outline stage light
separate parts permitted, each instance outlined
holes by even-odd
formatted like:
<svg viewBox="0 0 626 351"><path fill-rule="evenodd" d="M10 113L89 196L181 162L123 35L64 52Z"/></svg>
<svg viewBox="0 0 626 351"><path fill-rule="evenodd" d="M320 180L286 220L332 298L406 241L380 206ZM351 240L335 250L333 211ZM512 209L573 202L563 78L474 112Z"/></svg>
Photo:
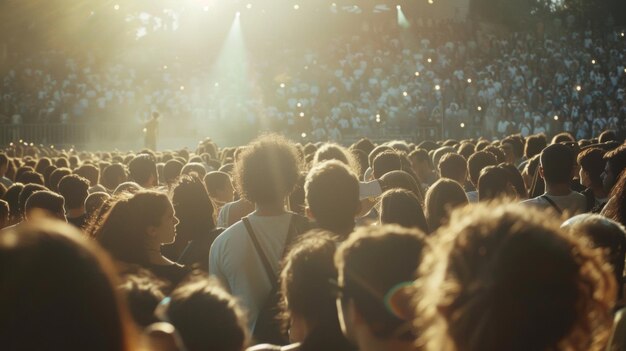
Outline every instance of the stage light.
<svg viewBox="0 0 626 351"><path fill-rule="evenodd" d="M240 12L236 12L236 17L239 18L241 14Z"/></svg>
<svg viewBox="0 0 626 351"><path fill-rule="evenodd" d="M415 74L416 77L419 77L420 76L420 72L418 71L416 71Z"/></svg>
<svg viewBox="0 0 626 351"><path fill-rule="evenodd" d="M577 85L575 89L577 90L575 91L581 91L582 89L583 88L579 85Z"/></svg>
<svg viewBox="0 0 626 351"><path fill-rule="evenodd" d="M114 10L119 10L120 9L120 5L119 4L115 4L114 6Z"/></svg>
<svg viewBox="0 0 626 351"><path fill-rule="evenodd" d="M477 109L478 111L482 111L482 107L480 106L478 106Z"/></svg>
<svg viewBox="0 0 626 351"><path fill-rule="evenodd" d="M401 10L401 6L399 5L396 6L397 10Z"/></svg>
<svg viewBox="0 0 626 351"><path fill-rule="evenodd" d="M299 101L296 106L299 107L303 106L302 105Z"/></svg>
<svg viewBox="0 0 626 351"><path fill-rule="evenodd" d="M428 0L428 4L433 4L434 2L434 0Z"/></svg>
<svg viewBox="0 0 626 351"><path fill-rule="evenodd" d="M283 83L281 83L280 86L280 88L285 88L285 84Z"/></svg>
<svg viewBox="0 0 626 351"><path fill-rule="evenodd" d="M404 97L407 97L408 96L408 92L404 91L403 94Z"/></svg>
<svg viewBox="0 0 626 351"><path fill-rule="evenodd" d="M164 70L167 70L168 68L167 64L166 66L165 64L163 67Z"/></svg>
<svg viewBox="0 0 626 351"><path fill-rule="evenodd" d="M460 123L460 127L463 128L465 128L465 124L464 123Z"/></svg>
<svg viewBox="0 0 626 351"><path fill-rule="evenodd" d="M180 86L180 90L182 91L186 89L185 88L184 86Z"/></svg>
<svg viewBox="0 0 626 351"><path fill-rule="evenodd" d="M440 85L436 84L438 85L435 85L435 90L439 91L441 89Z"/></svg>
<svg viewBox="0 0 626 351"><path fill-rule="evenodd" d="M215 83L214 84L215 87L219 87L219 83L217 82Z"/></svg>
<svg viewBox="0 0 626 351"><path fill-rule="evenodd" d="M12 142L10 142L10 146L14 146L14 143Z"/></svg>
<svg viewBox="0 0 626 351"><path fill-rule="evenodd" d="M246 6L247 9L251 9L253 5L250 3L249 2Z"/></svg>
<svg viewBox="0 0 626 351"><path fill-rule="evenodd" d="M302 134L301 132L301 137L304 138L308 137L307 136L307 134L303 132Z"/></svg>
<svg viewBox="0 0 626 351"><path fill-rule="evenodd" d="M380 114L376 114L376 119L380 119Z"/></svg>
<svg viewBox="0 0 626 351"><path fill-rule="evenodd" d="M305 116L304 112L301 112L299 115L300 117L304 117Z"/></svg>
<svg viewBox="0 0 626 351"><path fill-rule="evenodd" d="M625 37L626 35L625 31L624 33L623 31L621 34L622 37Z"/></svg>
<svg viewBox="0 0 626 351"><path fill-rule="evenodd" d="M596 60L594 59L590 62L594 65L596 64Z"/></svg>
<svg viewBox="0 0 626 351"><path fill-rule="evenodd" d="M471 84L472 83L472 79L470 78L468 78L467 81L467 83Z"/></svg>
<svg viewBox="0 0 626 351"><path fill-rule="evenodd" d="M299 10L300 6L297 4L293 6L294 10Z"/></svg>
<svg viewBox="0 0 626 351"><path fill-rule="evenodd" d="M559 119L558 115L555 115L554 118L555 121L558 121Z"/></svg>
<svg viewBox="0 0 626 351"><path fill-rule="evenodd" d="M204 6L203 9L206 13L207 12L209 11L209 6Z"/></svg>
<svg viewBox="0 0 626 351"><path fill-rule="evenodd" d="M432 61L431 57L430 59L429 57L427 60L428 63L431 63Z"/></svg>

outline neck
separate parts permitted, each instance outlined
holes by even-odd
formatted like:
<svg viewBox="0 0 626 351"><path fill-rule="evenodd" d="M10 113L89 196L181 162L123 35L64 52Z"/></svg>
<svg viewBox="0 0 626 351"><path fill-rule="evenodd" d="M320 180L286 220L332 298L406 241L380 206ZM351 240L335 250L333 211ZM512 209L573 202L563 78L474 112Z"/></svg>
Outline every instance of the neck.
<svg viewBox="0 0 626 351"><path fill-rule="evenodd" d="M569 184L550 184L546 183L546 193L547 195L558 196L565 196L570 194L572 190Z"/></svg>
<svg viewBox="0 0 626 351"><path fill-rule="evenodd" d="M74 209L68 209L66 213L67 217L72 218L80 217L81 216L85 214L85 209L83 208L78 208Z"/></svg>
<svg viewBox="0 0 626 351"><path fill-rule="evenodd" d="M599 199L602 199L608 197L608 194L604 189L602 185L598 186L592 186L591 188L595 197Z"/></svg>
<svg viewBox="0 0 626 351"><path fill-rule="evenodd" d="M275 216L280 215L285 213L285 208L284 201L280 200L273 203L267 203L263 204L255 203L255 214L261 216Z"/></svg>
<svg viewBox="0 0 626 351"><path fill-rule="evenodd" d="M147 256L149 263L153 264L162 265L168 265L173 263L166 258L162 256L160 249L161 249L161 245L158 243L150 243L148 248L147 251Z"/></svg>

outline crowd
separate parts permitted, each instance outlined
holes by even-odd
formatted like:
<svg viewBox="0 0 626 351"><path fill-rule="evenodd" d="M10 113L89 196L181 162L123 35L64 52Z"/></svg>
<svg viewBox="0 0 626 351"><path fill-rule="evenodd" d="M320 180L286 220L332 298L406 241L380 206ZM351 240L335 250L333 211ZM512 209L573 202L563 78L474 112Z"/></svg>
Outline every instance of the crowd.
<svg viewBox="0 0 626 351"><path fill-rule="evenodd" d="M200 121L220 123L220 128L241 131L243 125L252 130L270 130L293 136L307 133L310 139L340 141L348 135L372 135L381 131L411 133L420 128L440 126L443 119L447 137L459 138L471 136L464 128L480 129L483 136L500 137L519 132L524 137L534 134L568 132L579 139L597 137L605 129L621 131L625 128L626 38L623 31L578 30L560 22L551 31L495 32L472 22L414 22L409 33L391 21L389 25L363 25L360 29L330 38L314 47L286 46L282 43L255 44L250 50L246 76L237 67L217 77L209 62L190 64L178 59L141 65L122 59L102 59L96 52L78 56L63 52L45 52L26 57L10 52L11 69L3 73L0 118L6 123L61 123L143 121L155 110L182 125L199 125ZM243 79L249 94L244 96L240 84Z"/></svg>
<svg viewBox="0 0 626 351"><path fill-rule="evenodd" d="M610 129L595 138L577 140L566 132L548 140L543 134L506 136L498 140L476 139L425 141L416 144L394 139L378 145L364 138L347 147L331 142L298 144L276 134L265 135L239 148L220 147L207 138L194 150L123 152L80 152L14 144L0 153L0 346L9 350L217 350L222 351L311 350L599 350L624 348L623 293L626 247L626 144Z"/></svg>

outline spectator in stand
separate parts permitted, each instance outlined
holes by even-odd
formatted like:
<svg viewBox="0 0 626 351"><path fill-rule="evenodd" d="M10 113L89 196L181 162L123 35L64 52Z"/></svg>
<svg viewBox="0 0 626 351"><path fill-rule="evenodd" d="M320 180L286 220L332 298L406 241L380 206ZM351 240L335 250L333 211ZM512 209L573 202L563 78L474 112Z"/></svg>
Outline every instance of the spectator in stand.
<svg viewBox="0 0 626 351"><path fill-rule="evenodd" d="M532 135L527 138L524 149L524 153L526 160L519 165L518 169L524 169L526 163L530 161L533 157L540 154L543 149L547 146L547 140L544 134L540 134L538 135Z"/></svg>
<svg viewBox="0 0 626 351"><path fill-rule="evenodd" d="M381 197L380 202L380 214L379 221L381 225L390 224L396 224L406 228L414 228L418 229L424 233L430 233L429 227L420 202L413 192L403 189L393 189L385 192Z"/></svg>
<svg viewBox="0 0 626 351"><path fill-rule="evenodd" d="M604 155L604 159L606 163L604 171L601 175L604 189L607 193L610 193L615 185L617 180L626 168L626 144L620 146L613 150L608 152Z"/></svg>
<svg viewBox="0 0 626 351"><path fill-rule="evenodd" d="M30 222L44 218L61 220L59 221L67 222L65 207L65 201L64 197L48 190L35 191L31 196L29 196L26 202L25 207L24 220Z"/></svg>
<svg viewBox="0 0 626 351"><path fill-rule="evenodd" d="M47 186L53 191L58 192L58 185L61 179L65 176L72 174L72 171L68 168L58 168L52 172L49 178L49 181Z"/></svg>
<svg viewBox="0 0 626 351"><path fill-rule="evenodd" d="M571 189L571 184L576 168L576 160L574 152L571 147L561 144L552 144L542 151L540 158L540 164L539 173L545 184L545 194L523 201L523 204L537 207L543 209L553 209L556 213L569 217L588 211L586 198L582 194L575 192Z"/></svg>
<svg viewBox="0 0 626 351"><path fill-rule="evenodd" d="M75 170L74 169L74 173L88 180L89 182L89 186L88 193L90 194L96 192L107 192L106 188L99 183L100 179L100 172L99 168L91 164L84 164Z"/></svg>
<svg viewBox="0 0 626 351"><path fill-rule="evenodd" d="M479 201L486 202L506 198L513 198L516 196L516 192L510 180L508 172L502 166L487 166L481 171L478 183L478 193Z"/></svg>
<svg viewBox="0 0 626 351"><path fill-rule="evenodd" d="M220 209L227 203L234 201L234 188L229 174L224 172L214 171L206 174L203 181L211 200L216 207L216 213L219 213Z"/></svg>
<svg viewBox="0 0 626 351"><path fill-rule="evenodd" d="M42 221L18 226L0 232L0 297L0 311L0 343L3 348L12 350L123 351L138 350L138 341L128 313L122 300L118 297L112 263L97 246L82 237L75 228L55 221Z"/></svg>
<svg viewBox="0 0 626 351"><path fill-rule="evenodd" d="M415 326L422 338L417 342L426 350L465 350L469 351L490 350L605 350L613 319L612 309L616 295L616 286L613 274L600 256L600 252L587 249L583 242L559 229L560 222L535 208L524 208L516 204L495 207L478 205L455 213L447 229L439 234L443 243L440 251L433 250L425 259L419 273L414 296L416 321Z"/></svg>
<svg viewBox="0 0 626 351"><path fill-rule="evenodd" d="M248 343L248 333L246 326L245 316L237 301L215 281L201 277L196 277L176 288L169 297L165 298L157 308L156 314L160 319L173 325L181 336L186 351L203 351L207 350L224 351L243 351Z"/></svg>
<svg viewBox="0 0 626 351"><path fill-rule="evenodd" d="M582 151L577 157L577 162L580 168L579 177L581 185L587 188L582 194L587 198L587 207L592 212L599 213L608 201L608 192L605 191L602 182L602 173L606 167L606 162L603 158L605 151L599 148L589 148Z"/></svg>
<svg viewBox="0 0 626 351"><path fill-rule="evenodd" d="M165 194L152 191L142 190L132 195L128 194L118 197L94 232L94 236L100 245L115 259L119 262L122 272L127 265L137 265L149 270L157 276L174 284L178 284L189 273L188 269L169 260L161 255L161 246L173 242L176 234L175 228L178 223L172 204Z"/></svg>
<svg viewBox="0 0 626 351"><path fill-rule="evenodd" d="M357 176L343 163L337 160L320 162L309 171L304 185L307 207L307 214L315 223L318 228L334 233L343 239L348 237L355 227L355 218L362 208L359 199L359 182Z"/></svg>
<svg viewBox="0 0 626 351"><path fill-rule="evenodd" d="M139 154L132 159L128 166L129 172L129 179L140 185L143 188L148 189L156 187L158 184L158 174L155 160L150 154Z"/></svg>
<svg viewBox="0 0 626 351"><path fill-rule="evenodd" d="M464 190L458 182L448 179L440 179L429 188L426 194L425 206L426 210L426 215L431 232L437 231L439 227L447 223L450 213L453 209L467 205L469 202Z"/></svg>
<svg viewBox="0 0 626 351"><path fill-rule="evenodd" d="M513 164L514 166L519 167L523 163L524 159L524 141L520 135L514 135L506 137L502 140L501 144L507 158L507 163Z"/></svg>
<svg viewBox="0 0 626 351"><path fill-rule="evenodd" d="M432 166L431 160L429 156L427 151L423 149L418 149L411 152L408 156L412 167L414 172L417 176L423 188L426 189L436 181L437 177Z"/></svg>
<svg viewBox="0 0 626 351"><path fill-rule="evenodd" d="M271 324L274 317L259 322L259 329L255 330L258 318L263 306L272 298L271 293L277 283L274 279L281 259L292 238L308 229L308 221L301 216L287 212L285 208L285 200L295 186L299 176L300 164L296 148L288 141L276 135L266 135L249 144L236 160L234 178L238 192L242 197L255 205L256 209L253 213L231 226L216 239L211 247L209 258L209 269L211 274L216 276L233 295L240 299L249 314L249 328L255 332L255 338L261 342L281 343L278 330L271 335L260 335L259 330L274 329Z"/></svg>
<svg viewBox="0 0 626 351"><path fill-rule="evenodd" d="M478 185L479 177L483 169L489 166L493 166L497 165L497 161L495 157L492 153L485 151L480 151L475 153L468 159L467 164L468 172L470 181L476 190L478 189ZM478 202L478 190L477 190L467 192L468 201L471 203L475 203Z"/></svg>
<svg viewBox="0 0 626 351"><path fill-rule="evenodd" d="M438 166L439 174L441 178L446 178L451 179L457 182L463 186L466 182L467 176L467 163L466 159L462 156L458 154L454 153L450 153L443 155L440 160Z"/></svg>
<svg viewBox="0 0 626 351"><path fill-rule="evenodd" d="M176 159L171 159L166 162L163 169L163 180L164 184L169 188L173 187L172 186L180 175L182 170L185 164Z"/></svg>
<svg viewBox="0 0 626 351"><path fill-rule="evenodd" d="M127 178L126 169L125 171L124 166L118 163L115 163L104 168L102 175L102 184L107 190L107 192L111 194L120 184L126 182Z"/></svg>
<svg viewBox="0 0 626 351"><path fill-rule="evenodd" d="M414 316L410 302L411 297L410 288L425 253L429 251L426 237L420 231L406 229L396 226L361 228L351 235L349 239L340 245L335 256L335 262L338 272L338 290L337 305L340 323L343 333L359 350L366 351L375 350L379 351L414 350L416 337L411 324Z"/></svg>
<svg viewBox="0 0 626 351"><path fill-rule="evenodd" d="M65 204L67 217L67 221L80 229L84 229L88 217L85 208L85 201L88 197L89 181L86 179L75 174L65 176L61 179L58 186L59 192L65 199Z"/></svg>
<svg viewBox="0 0 626 351"><path fill-rule="evenodd" d="M7 189L14 183L9 179L6 176L9 165L9 159L5 153L0 153L0 184L4 185Z"/></svg>
<svg viewBox="0 0 626 351"><path fill-rule="evenodd" d="M379 153L374 159L372 165L372 174L374 179L378 179L385 174L391 171L402 170L402 162L400 157L396 151L389 150Z"/></svg>
<svg viewBox="0 0 626 351"><path fill-rule="evenodd" d="M16 178L16 182L18 182L26 185L29 184L38 184L43 186L44 184L44 180L42 175L33 171L25 171L20 174Z"/></svg>

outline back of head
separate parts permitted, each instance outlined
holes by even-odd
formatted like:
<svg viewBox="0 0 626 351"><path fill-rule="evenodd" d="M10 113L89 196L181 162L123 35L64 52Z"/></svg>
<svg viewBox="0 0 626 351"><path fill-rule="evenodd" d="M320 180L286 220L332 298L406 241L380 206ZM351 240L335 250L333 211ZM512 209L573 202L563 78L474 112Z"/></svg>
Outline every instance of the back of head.
<svg viewBox="0 0 626 351"><path fill-rule="evenodd" d="M385 192L382 196L380 202L380 220L381 224L397 224L406 228L416 228L427 234L430 232L423 210L419 200L412 192L404 189L394 189Z"/></svg>
<svg viewBox="0 0 626 351"><path fill-rule="evenodd" d="M206 169L202 163L196 162L190 162L185 165L181 170L181 175L194 175L200 179L204 178L204 177L206 173Z"/></svg>
<svg viewBox="0 0 626 351"><path fill-rule="evenodd" d="M92 187L98 185L99 181L100 173L100 169L92 164L84 164L75 170L74 169L74 174L81 176L89 181L89 186Z"/></svg>
<svg viewBox="0 0 626 351"><path fill-rule="evenodd" d="M24 187L24 185L20 183L15 183L9 187L6 192L2 198L4 200L8 203L10 211L10 218L12 223L18 221L20 216L19 207L19 196Z"/></svg>
<svg viewBox="0 0 626 351"><path fill-rule="evenodd" d="M470 180L474 186L478 186L478 180L481 172L485 167L489 166L493 166L497 165L497 161L494 155L488 152L484 151L479 151L472 155L468 160L468 168Z"/></svg>
<svg viewBox="0 0 626 351"><path fill-rule="evenodd" d="M338 270L338 280L342 293L342 305L344 309L348 300L352 300L356 308L371 332L378 339L389 339L398 338L404 340L412 340L413 336L405 327L412 317L412 312L402 308L391 308L395 307L407 307L402 303L396 305L389 299L399 288L415 279L415 273L422 260L423 254L428 244L423 233L414 229L407 229L397 226L383 226L379 227L361 227L340 245L335 255L335 264Z"/></svg>
<svg viewBox="0 0 626 351"><path fill-rule="evenodd" d="M337 160L348 166L355 174L360 174L360 167L354 156L345 148L337 144L331 143L324 143L316 152L313 159L313 165L319 164L324 161L333 160Z"/></svg>
<svg viewBox="0 0 626 351"><path fill-rule="evenodd" d="M85 210L88 217L92 217L102 206L106 201L110 199L110 194L103 192L94 192L88 196L85 200Z"/></svg>
<svg viewBox="0 0 626 351"><path fill-rule="evenodd" d="M82 238L78 230L59 222L40 222L21 225L0 233L0 311L0 344L7 349L40 350L94 350L111 351L133 350L128 316L116 294L112 264L99 249Z"/></svg>
<svg viewBox="0 0 626 351"><path fill-rule="evenodd" d="M482 170L478 183L477 189L478 191L479 201L487 201L499 199L504 197L515 196L512 192L514 190L509 180L509 176L506 170L498 166L488 166Z"/></svg>
<svg viewBox="0 0 626 351"><path fill-rule="evenodd" d="M104 168L102 175L102 185L107 189L112 191L116 189L121 183L125 182L127 177L126 172L123 165L118 163L114 163Z"/></svg>
<svg viewBox="0 0 626 351"><path fill-rule="evenodd" d="M31 220L36 216L36 212L43 212L44 216L65 220L65 210L64 206L65 202L64 197L48 190L35 191L31 196L29 196L25 204L25 217Z"/></svg>
<svg viewBox="0 0 626 351"><path fill-rule="evenodd" d="M178 160L174 159L170 159L165 163L163 171L163 175L165 184L172 184L181 173L184 166L184 164Z"/></svg>
<svg viewBox="0 0 626 351"><path fill-rule="evenodd" d="M408 173L404 171L396 170L398 171L392 171L385 174L379 179L380 183L383 190L400 189L404 189L409 191L415 195L421 203L424 196L421 188L418 184L414 177Z"/></svg>
<svg viewBox="0 0 626 351"><path fill-rule="evenodd" d="M185 242L194 239L193 235L206 235L216 227L213 218L214 212L214 208L210 198L201 180L194 176L182 175L172 189L172 201L176 215L179 221L177 228L178 240Z"/></svg>
<svg viewBox="0 0 626 351"><path fill-rule="evenodd" d="M63 177L67 175L72 174L72 171L68 168L57 168L57 169L53 171L50 175L49 180L49 184L50 190L57 192L58 192L58 185L60 181Z"/></svg>
<svg viewBox="0 0 626 351"><path fill-rule="evenodd" d="M615 179L617 179L624 169L626 169L626 144L624 144L613 150L606 153L604 157L611 169Z"/></svg>
<svg viewBox="0 0 626 351"><path fill-rule="evenodd" d="M44 185L44 179L42 175L36 172L32 171L27 171L20 174L20 175L16 177L16 181L25 184L35 184Z"/></svg>
<svg viewBox="0 0 626 351"><path fill-rule="evenodd" d="M248 338L244 315L234 298L221 288L216 281L203 278L197 278L176 288L170 296L169 301L163 308L163 314L169 322L173 324L179 332L188 351L202 351L206 350L225 351L241 351L246 345Z"/></svg>
<svg viewBox="0 0 626 351"><path fill-rule="evenodd" d="M295 146L287 140L277 135L266 135L257 139L245 148L239 155L235 165L234 178L238 193L249 202L265 204L281 201L292 192L299 177L300 167L300 161Z"/></svg>
<svg viewBox="0 0 626 351"><path fill-rule="evenodd" d="M338 234L348 234L354 227L354 220L360 208L359 195L359 184L358 179L354 173L345 165L339 161L333 160L320 163L310 170L306 178L304 187L307 204L316 221L320 227Z"/></svg>
<svg viewBox="0 0 626 351"><path fill-rule="evenodd" d="M574 142L576 141L570 133L566 132L563 132L556 135L552 138L551 144L563 143Z"/></svg>
<svg viewBox="0 0 626 351"><path fill-rule="evenodd" d="M387 173L393 171L398 170L402 170L402 162L400 157L396 151L387 150L377 155L374 159L372 165L374 179L378 179Z"/></svg>
<svg viewBox="0 0 626 351"><path fill-rule="evenodd" d="M576 160L574 152L571 147L561 144L552 144L544 149L541 154L540 160L543 173L543 177L547 184L568 184L571 182Z"/></svg>
<svg viewBox="0 0 626 351"><path fill-rule="evenodd" d="M369 166L373 168L373 163L375 158L381 153L387 151L392 151L394 150L390 147L386 145L379 145L374 148L368 155Z"/></svg>
<svg viewBox="0 0 626 351"><path fill-rule="evenodd" d="M618 140L617 135L614 130L606 130L600 134L598 141L600 143L604 143Z"/></svg>
<svg viewBox="0 0 626 351"><path fill-rule="evenodd" d="M527 138L525 146L524 153L527 159L529 159L536 155L540 154L543 149L547 146L547 141L544 134L539 134L537 135L532 135Z"/></svg>
<svg viewBox="0 0 626 351"><path fill-rule="evenodd" d="M496 206L477 205L455 213L448 227L441 231L442 251L435 253L426 260L429 264L422 266L422 278L418 282L417 327L423 335L428 335L433 350L443 349L446 342L457 350L603 350L612 324L611 308L615 300L615 284L611 272L602 263L598 254L586 248L579 242L559 229L559 222L535 209L526 208L518 204Z"/></svg>
<svg viewBox="0 0 626 351"><path fill-rule="evenodd" d="M581 167L584 172L586 172L592 185L597 186L602 186L602 181L601 176L605 168L606 162L603 158L605 154L605 151L599 148L589 148L580 152L577 158L577 162Z"/></svg>
<svg viewBox="0 0 626 351"><path fill-rule="evenodd" d="M4 201L5 200L0 200L0 229L2 229L10 224L10 208L8 202Z"/></svg>
<svg viewBox="0 0 626 351"><path fill-rule="evenodd" d="M445 155L449 153L456 153L456 151L454 147L448 146L446 147L441 147L437 149L432 153L432 157L433 165L437 166L438 165L441 158Z"/></svg>
<svg viewBox="0 0 626 351"><path fill-rule="evenodd" d="M208 192L209 196L213 197L217 196L218 192L224 189L228 186L231 181L229 173L218 171L214 171L206 174L204 178L204 184Z"/></svg>
<svg viewBox="0 0 626 351"><path fill-rule="evenodd" d="M37 191L48 190L48 189L41 185L37 184L28 184L23 187L19 194L18 203L18 214L21 219L24 213L26 202L33 193Z"/></svg>
<svg viewBox="0 0 626 351"><path fill-rule="evenodd" d="M142 269L136 270L138 271L123 275L122 280L118 288L122 292L126 299L131 316L135 323L140 327L145 328L154 323L160 322L154 312L158 305L165 297L164 291L166 287L166 283L160 280L149 271Z"/></svg>
<svg viewBox="0 0 626 351"><path fill-rule="evenodd" d="M455 208L468 204L468 199L464 190L458 182L445 178L437 181L429 188L426 194L425 205L429 228L434 231L447 221L450 212Z"/></svg>
<svg viewBox="0 0 626 351"><path fill-rule="evenodd" d="M458 154L454 153L448 153L441 158L438 164L438 168L440 177L452 179L457 181L462 184L465 180L467 171L467 163L466 159L462 156Z"/></svg>
<svg viewBox="0 0 626 351"><path fill-rule="evenodd" d="M63 177L60 181L58 187L59 192L65 199L65 204L68 209L75 209L84 207L85 200L88 196L89 182L88 180L76 174L72 174Z"/></svg>
<svg viewBox="0 0 626 351"><path fill-rule="evenodd" d="M129 172L129 178L135 182L142 186L147 186L149 181L153 178L155 185L158 180L157 170L156 163L155 159L151 156L147 154L139 154L133 158L130 162L128 166Z"/></svg>

